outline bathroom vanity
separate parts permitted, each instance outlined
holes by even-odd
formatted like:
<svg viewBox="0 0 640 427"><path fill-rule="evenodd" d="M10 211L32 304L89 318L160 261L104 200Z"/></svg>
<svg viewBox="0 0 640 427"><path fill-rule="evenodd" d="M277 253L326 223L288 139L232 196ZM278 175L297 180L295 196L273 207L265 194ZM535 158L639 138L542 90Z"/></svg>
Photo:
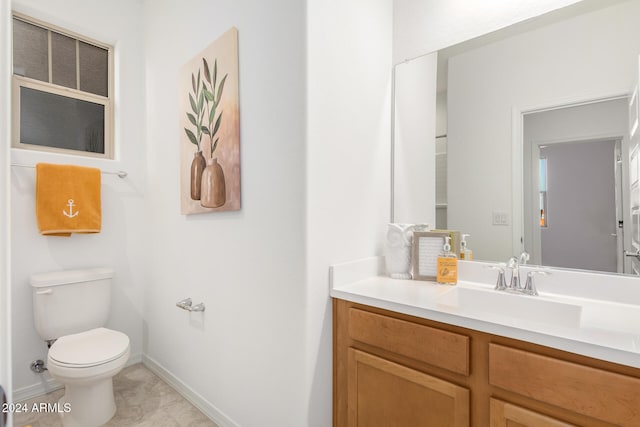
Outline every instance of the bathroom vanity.
<svg viewBox="0 0 640 427"><path fill-rule="evenodd" d="M618 301L570 296L576 279L583 282L585 295L592 291L589 280L598 281L597 275L562 277L565 272L555 272L566 285L541 280L539 284L540 297L508 295L495 291L486 281L492 277L482 263L461 263L462 281L454 288L426 282L390 279L378 275L379 260L372 258L361 262L335 266L331 268L334 340L334 427L367 426L640 426L640 308L634 288L625 286L625 277L599 276L600 281L610 278L602 290L620 288Z"/></svg>

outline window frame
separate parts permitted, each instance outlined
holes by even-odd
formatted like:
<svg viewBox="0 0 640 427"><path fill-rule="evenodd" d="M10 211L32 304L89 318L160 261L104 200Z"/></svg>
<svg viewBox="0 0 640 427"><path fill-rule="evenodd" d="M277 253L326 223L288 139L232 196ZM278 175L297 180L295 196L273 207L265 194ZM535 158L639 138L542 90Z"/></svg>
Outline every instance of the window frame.
<svg viewBox="0 0 640 427"><path fill-rule="evenodd" d="M115 155L114 138L114 71L113 46L104 43L40 20L31 17L13 10L11 24L16 19L40 27L48 31L48 53L49 71L48 82L14 74L12 64L12 91L11 95L12 115L12 148L54 153L107 159L113 160ZM20 143L20 91L22 87L38 91L102 105L104 106L104 153L100 153L32 144ZM107 97L52 83L51 31L97 47L107 51L108 62L107 77L108 91ZM11 59L13 65L13 45ZM76 56L76 69L79 60ZM76 78L79 82L79 74Z"/></svg>

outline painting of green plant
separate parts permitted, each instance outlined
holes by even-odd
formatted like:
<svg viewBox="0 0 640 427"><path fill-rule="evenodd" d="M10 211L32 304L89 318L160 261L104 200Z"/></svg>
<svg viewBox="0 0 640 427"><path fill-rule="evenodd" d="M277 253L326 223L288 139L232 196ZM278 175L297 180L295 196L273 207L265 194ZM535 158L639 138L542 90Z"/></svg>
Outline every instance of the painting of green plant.
<svg viewBox="0 0 640 427"><path fill-rule="evenodd" d="M201 85L201 73L198 69L197 80L192 72L191 76L193 93L188 93L191 111L186 113L189 120L194 127L195 133L192 130L185 128L184 129L191 143L197 146L197 151L201 151L200 145L202 134L202 127L204 108L203 109L204 95Z"/></svg>
<svg viewBox="0 0 640 427"><path fill-rule="evenodd" d="M214 121L228 74L223 77L216 88L217 78L217 59L214 60L213 77L211 74L209 66L206 58L202 58L204 70L204 80L201 80L201 71L199 68L196 77L194 73L191 74L192 92L188 94L191 111L186 113L188 120L193 126L193 130L184 128L189 141L197 147L197 151L201 151L201 145L202 135L209 135L210 145L210 154L212 157L218 143L219 138L214 139L220 127L222 116L222 110L218 116L214 123ZM204 123L205 116L208 120L207 124Z"/></svg>
<svg viewBox="0 0 640 427"><path fill-rule="evenodd" d="M182 66L180 74L180 145L181 213L188 214L240 209L240 165L238 87L238 46L237 29L231 28L197 55Z"/></svg>
<svg viewBox="0 0 640 427"><path fill-rule="evenodd" d="M219 138L214 139L220 127L222 116L221 110L214 124L214 119L216 115L216 111L219 105L224 87L228 74L222 78L216 89L217 75L217 58L214 62L213 75L212 77L207 60L203 58L204 71L205 81L210 84L208 88L203 80L203 91L206 102L208 122L208 126L201 126L202 133L208 135L210 139L210 155L212 158L215 150L216 150Z"/></svg>

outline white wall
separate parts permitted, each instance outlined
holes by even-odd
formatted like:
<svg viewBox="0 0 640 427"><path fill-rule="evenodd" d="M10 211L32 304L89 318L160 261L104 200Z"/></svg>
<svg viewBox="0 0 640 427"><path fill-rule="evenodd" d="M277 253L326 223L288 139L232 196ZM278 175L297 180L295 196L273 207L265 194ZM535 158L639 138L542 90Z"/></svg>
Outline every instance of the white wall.
<svg viewBox="0 0 640 427"><path fill-rule="evenodd" d="M10 130L10 72L11 54L10 41L11 37L9 29L11 4L11 0L0 0L0 176L0 199L0 384L4 389L9 401L12 401L11 335L11 310L10 263L10 206L9 201L10 189ZM10 418L7 423L12 423ZM9 413L9 418L13 417Z"/></svg>
<svg viewBox="0 0 640 427"><path fill-rule="evenodd" d="M390 215L390 175L390 103L392 0L358 0L346 2L338 0L308 1L307 68L308 94L307 129L307 269L307 370L311 375L308 419L298 425L331 426L331 308L328 293L328 265L382 253L382 245Z"/></svg>
<svg viewBox="0 0 640 427"><path fill-rule="evenodd" d="M512 160L512 108L524 109L588 98L597 98L629 92L636 64L640 29L635 18L640 15L640 1L631 1L591 13L467 52L450 59L449 66L448 110L449 202L449 227L461 228L472 235L474 255L478 259L505 260L520 248L512 249L512 226L491 226L491 211L511 212ZM519 219L511 217L511 223Z"/></svg>
<svg viewBox="0 0 640 427"><path fill-rule="evenodd" d="M461 42L562 7L581 1L582 0L484 0L480 2L471 0L394 0L393 43L393 63L395 64Z"/></svg>
<svg viewBox="0 0 640 427"><path fill-rule="evenodd" d="M437 52L416 59L410 63L403 63L395 66L395 123L393 184L394 190L394 214L393 221L397 223L428 224L432 228L436 228L436 191L435 186L427 183L435 183L436 147L436 84Z"/></svg>
<svg viewBox="0 0 640 427"><path fill-rule="evenodd" d="M30 286L28 281L31 274L54 270L106 266L112 266L116 272L114 283L111 317L108 326L127 333L131 340L132 362L141 358L142 348L142 289L145 282L143 255L149 243L143 240L142 231L145 223L143 197L146 162L145 154L144 67L140 27L142 8L140 3L121 0L106 2L98 0L57 0L51 1L29 0L15 0L14 9L28 15L113 45L116 57L115 118L115 141L118 157L116 161L85 159L79 157L12 150L12 161L21 164L34 164L39 161L67 163L98 167L110 171L124 169L129 175L124 181L113 175L102 175L102 233L95 235L74 235L69 238L40 236L38 232L34 209L35 169L13 167L11 173L12 247L13 370L16 398L43 391L41 379L49 377L35 374L29 370L30 361L40 358L46 360L47 348L34 329Z"/></svg>
<svg viewBox="0 0 640 427"><path fill-rule="evenodd" d="M295 0L235 0L174 2L176 1L144 1L144 23L148 142L148 175L146 244L149 281L145 293L145 352L149 362L180 382L203 399L205 408L221 425L260 426L301 426L306 424L304 383L306 288L305 279L305 123L306 119L305 74L305 3ZM179 127L179 71L182 65L234 25L239 31L239 90L242 210L238 211L186 216L179 213L179 142L184 133ZM175 307L175 302L188 296L207 305L205 314L190 314Z"/></svg>

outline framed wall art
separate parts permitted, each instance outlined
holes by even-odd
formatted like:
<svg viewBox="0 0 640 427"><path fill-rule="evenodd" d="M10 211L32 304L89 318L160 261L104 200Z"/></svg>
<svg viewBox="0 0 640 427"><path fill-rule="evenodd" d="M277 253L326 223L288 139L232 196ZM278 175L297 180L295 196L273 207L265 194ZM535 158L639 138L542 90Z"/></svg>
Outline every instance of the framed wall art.
<svg viewBox="0 0 640 427"><path fill-rule="evenodd" d="M180 110L179 114L180 132L180 162L181 214L192 214L240 210L240 163L238 73L238 33L236 28L232 28L182 66L180 73Z"/></svg>

